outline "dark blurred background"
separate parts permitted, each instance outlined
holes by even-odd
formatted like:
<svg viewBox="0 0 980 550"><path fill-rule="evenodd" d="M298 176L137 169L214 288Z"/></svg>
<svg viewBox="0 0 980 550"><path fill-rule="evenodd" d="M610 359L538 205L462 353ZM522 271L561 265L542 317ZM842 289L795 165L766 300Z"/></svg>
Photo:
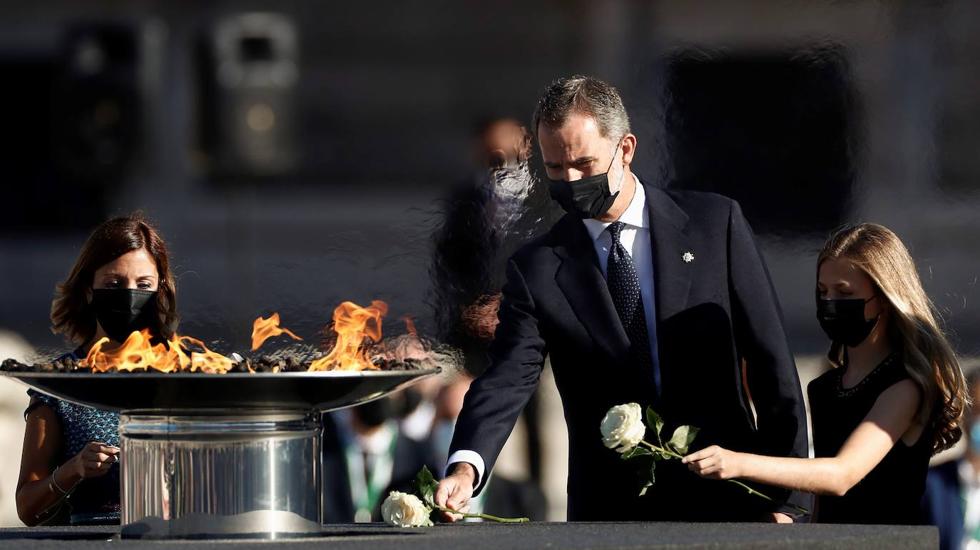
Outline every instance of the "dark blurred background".
<svg viewBox="0 0 980 550"><path fill-rule="evenodd" d="M446 197L478 170L474 141L481 121L506 115L527 121L540 91L555 77L577 73L593 74L620 87L640 143L634 170L650 182L720 192L740 200L769 262L804 383L821 370L826 341L814 320L815 255L830 231L846 222L875 221L893 228L912 250L925 284L948 324L954 344L967 361L980 355L980 154L980 3L972 1L659 1L604 0L373 2L6 1L0 4L0 182L0 355L59 354L69 346L49 330L48 314L55 284L65 277L89 231L107 217L142 209L170 241L182 319L180 332L201 338L223 353L248 348L252 319L278 310L285 326L313 341L340 300L389 302L388 333L403 331L398 317L412 315L423 332L434 332L429 272L433 238ZM546 382L538 415L550 519L564 519L565 426L550 382ZM14 450L23 428L24 389L8 386L0 413L0 440ZM14 524L11 493L20 453L0 453L0 524ZM520 478L535 470L512 458L498 462L498 472Z"/></svg>
<svg viewBox="0 0 980 550"><path fill-rule="evenodd" d="M432 224L450 186L473 171L472 141L476 121L501 114L528 119L539 91L556 76L588 72L620 87L640 141L636 171L663 184L711 190L739 198L764 247L783 306L793 347L799 354L819 354L825 349L812 306L815 253L830 230L847 221L876 221L892 227L910 245L931 296L944 313L961 354L980 353L980 241L975 237L980 224L980 104L974 100L980 76L980 5L974 2L716 2L603 0L515 2L265 2L37 1L0 4L0 107L3 113L3 209L0 213L0 327L18 333L40 351L65 349L49 329L48 312L54 285L65 276L88 232L106 217L140 208L159 224L175 258L183 332L218 342L222 352L246 347L253 318L279 310L285 325L308 337L326 322L339 300L390 302L390 319L413 314L424 331L432 324L426 301Z"/></svg>

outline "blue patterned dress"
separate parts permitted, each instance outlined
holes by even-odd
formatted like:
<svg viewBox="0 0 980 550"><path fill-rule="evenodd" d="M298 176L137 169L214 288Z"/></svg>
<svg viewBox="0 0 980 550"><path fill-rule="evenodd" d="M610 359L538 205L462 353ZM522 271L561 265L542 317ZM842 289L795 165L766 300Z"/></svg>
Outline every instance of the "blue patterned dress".
<svg viewBox="0 0 980 550"><path fill-rule="evenodd" d="M27 390L32 400L24 416L39 405L49 406L61 422L63 441L61 453L55 464L63 464L77 454L92 440L114 446L119 446L118 426L119 418L117 413L74 404L33 390ZM69 522L74 525L85 524L118 524L120 519L120 487L119 464L114 462L106 475L81 481L68 499L70 510ZM79 349L63 357L78 359L84 355Z"/></svg>

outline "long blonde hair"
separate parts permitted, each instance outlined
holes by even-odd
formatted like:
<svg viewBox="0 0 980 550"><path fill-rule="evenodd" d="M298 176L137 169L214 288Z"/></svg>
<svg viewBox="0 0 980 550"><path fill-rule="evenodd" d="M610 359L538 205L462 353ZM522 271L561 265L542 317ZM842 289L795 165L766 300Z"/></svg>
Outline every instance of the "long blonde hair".
<svg viewBox="0 0 980 550"><path fill-rule="evenodd" d="M933 434L933 452L937 453L954 445L961 436L960 420L970 399L962 371L955 354L939 325L939 314L923 289L914 263L907 249L894 232L878 224L860 224L842 229L830 238L818 256L817 270L826 259L846 259L868 275L883 298L887 301L890 317L887 333L894 347L902 352L906 371L922 392L922 400L916 418L923 426L931 427ZM835 344L829 357L839 365L843 358L843 347Z"/></svg>

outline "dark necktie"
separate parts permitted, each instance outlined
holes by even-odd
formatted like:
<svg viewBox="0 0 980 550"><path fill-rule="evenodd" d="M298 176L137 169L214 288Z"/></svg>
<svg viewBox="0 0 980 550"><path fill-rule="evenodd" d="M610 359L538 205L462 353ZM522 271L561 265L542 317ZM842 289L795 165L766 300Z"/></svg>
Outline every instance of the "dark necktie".
<svg viewBox="0 0 980 550"><path fill-rule="evenodd" d="M631 358L643 373L650 373L658 398L660 393L660 372L657 363L651 355L651 341L647 328L643 303L638 276L630 255L620 241L620 235L625 223L616 221L609 225L608 229L612 238L607 267L607 283L613 302L631 345L630 350Z"/></svg>

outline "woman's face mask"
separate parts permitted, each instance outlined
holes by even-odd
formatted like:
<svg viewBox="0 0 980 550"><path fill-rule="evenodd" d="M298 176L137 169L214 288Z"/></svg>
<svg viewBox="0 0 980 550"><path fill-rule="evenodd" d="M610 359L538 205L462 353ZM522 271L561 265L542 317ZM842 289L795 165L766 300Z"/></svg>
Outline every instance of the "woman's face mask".
<svg viewBox="0 0 980 550"><path fill-rule="evenodd" d="M871 279L860 267L846 258L827 258L818 266L818 277L816 293L816 316L822 329L832 341L850 347L856 347L866 340L874 330L884 310L884 296Z"/></svg>
<svg viewBox="0 0 980 550"><path fill-rule="evenodd" d="M876 295L868 299L825 299L817 298L817 317L821 327L831 340L845 345L849 347L855 347L862 343L871 333L880 318L880 314L871 319L865 319L865 304L876 298Z"/></svg>
<svg viewBox="0 0 980 550"><path fill-rule="evenodd" d="M134 331L138 331L150 327L153 323L157 312L156 303L156 291L122 288L113 288L109 289L93 289L92 304L96 318L104 331L111 339L117 342L123 342Z"/></svg>
<svg viewBox="0 0 980 550"><path fill-rule="evenodd" d="M152 327L158 322L157 293L159 282L159 272L155 261L145 248L139 248L125 253L97 269L93 275L93 287L90 305L100 326L111 339L121 343L133 332Z"/></svg>

